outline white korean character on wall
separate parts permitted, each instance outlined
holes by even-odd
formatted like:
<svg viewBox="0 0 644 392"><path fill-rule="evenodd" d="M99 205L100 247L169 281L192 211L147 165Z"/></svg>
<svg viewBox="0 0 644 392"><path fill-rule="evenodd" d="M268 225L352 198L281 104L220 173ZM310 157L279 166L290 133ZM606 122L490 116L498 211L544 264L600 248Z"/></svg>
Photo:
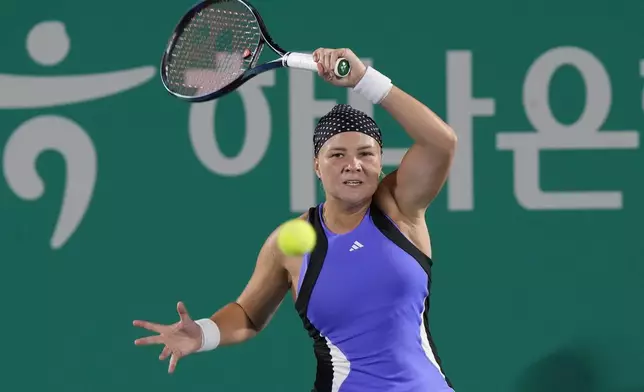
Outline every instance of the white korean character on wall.
<svg viewBox="0 0 644 392"><path fill-rule="evenodd" d="M622 193L618 191L584 191L570 192L542 190L539 182L540 174L539 153L543 150L631 149L638 149L639 142L638 133L633 130L603 130L603 125L609 113L612 100L611 84L607 72L599 60L590 53L582 49L574 47L558 47L546 52L533 63L527 73L523 88L523 103L527 117L536 132L501 133L497 135L497 149L513 151L514 179L514 193L520 205L529 210L622 209ZM586 100L583 112L575 123L568 125L560 123L553 115L548 99L551 80L557 69L565 65L575 66L583 78L586 88Z"/></svg>

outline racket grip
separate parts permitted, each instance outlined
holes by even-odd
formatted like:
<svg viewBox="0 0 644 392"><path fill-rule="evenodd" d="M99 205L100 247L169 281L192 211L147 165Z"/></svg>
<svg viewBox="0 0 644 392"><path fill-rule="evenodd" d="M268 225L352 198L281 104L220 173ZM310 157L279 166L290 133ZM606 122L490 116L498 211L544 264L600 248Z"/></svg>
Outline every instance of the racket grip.
<svg viewBox="0 0 644 392"><path fill-rule="evenodd" d="M290 52L285 55L284 65L291 68L304 69L317 72L317 63L313 59L312 54L294 52ZM334 72L337 77L340 78L346 77L349 73L350 67L349 61L343 58L338 58L334 67Z"/></svg>
<svg viewBox="0 0 644 392"><path fill-rule="evenodd" d="M304 69L313 71L317 71L317 63L313 59L312 54L300 53L294 52L290 52L286 54L286 58L285 65L290 68Z"/></svg>

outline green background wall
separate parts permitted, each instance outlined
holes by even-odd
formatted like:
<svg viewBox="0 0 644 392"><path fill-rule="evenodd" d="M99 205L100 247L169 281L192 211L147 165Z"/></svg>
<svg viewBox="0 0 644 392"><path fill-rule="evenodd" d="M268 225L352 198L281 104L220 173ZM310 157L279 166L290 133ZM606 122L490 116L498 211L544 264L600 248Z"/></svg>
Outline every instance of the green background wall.
<svg viewBox="0 0 644 392"><path fill-rule="evenodd" d="M255 341L182 360L175 375L169 376L156 348L136 348L132 341L143 333L130 325L135 318L174 323L176 302L183 299L194 317L205 317L238 295L249 277L262 241L277 225L322 199L309 166L295 163L299 158L310 162L310 136L317 116L336 103L348 102L372 112L384 131L389 171L411 142L384 112L306 72L281 70L256 78L242 90L215 103L191 105L168 96L157 77L160 57L174 24L191 3L184 1L114 1L103 3L62 0L32 2L4 0L0 4L0 152L3 175L0 181L0 293L3 300L3 390L74 392L141 391L308 391L314 375L314 360L306 334L288 297L273 322ZM453 124L461 139L451 180L427 213L436 258L431 324L444 365L458 391L495 392L644 392L644 269L643 265L644 159L640 136L644 126L644 3L640 1L491 1L407 2L393 8L390 2L315 2L255 0L276 41L287 49L308 51L320 47L349 47Z"/></svg>

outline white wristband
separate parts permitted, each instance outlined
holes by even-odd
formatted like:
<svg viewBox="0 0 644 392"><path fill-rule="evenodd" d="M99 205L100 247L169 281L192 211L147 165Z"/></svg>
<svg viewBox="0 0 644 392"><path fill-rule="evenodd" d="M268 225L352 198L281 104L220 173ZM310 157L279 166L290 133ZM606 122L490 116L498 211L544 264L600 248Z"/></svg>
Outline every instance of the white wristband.
<svg viewBox="0 0 644 392"><path fill-rule="evenodd" d="M374 104L379 104L388 94L393 86L390 79L370 66L369 65L364 75L354 88L354 91L365 97Z"/></svg>
<svg viewBox="0 0 644 392"><path fill-rule="evenodd" d="M200 326L202 334L202 344L200 348L197 352L209 351L217 348L220 342L220 332L219 328L216 323L209 318L206 318L194 321Z"/></svg>

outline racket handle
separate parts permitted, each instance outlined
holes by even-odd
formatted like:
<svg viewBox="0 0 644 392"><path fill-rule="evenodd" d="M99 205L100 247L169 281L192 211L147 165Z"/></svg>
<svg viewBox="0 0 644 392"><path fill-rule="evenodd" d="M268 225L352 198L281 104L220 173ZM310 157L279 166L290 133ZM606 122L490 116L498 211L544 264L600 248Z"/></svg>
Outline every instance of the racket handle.
<svg viewBox="0 0 644 392"><path fill-rule="evenodd" d="M284 65L290 68L304 69L317 72L317 63L313 59L312 54L294 52L290 52L285 55ZM334 69L335 75L339 78L343 78L347 76L351 69L349 61L344 58L339 58L336 62Z"/></svg>

